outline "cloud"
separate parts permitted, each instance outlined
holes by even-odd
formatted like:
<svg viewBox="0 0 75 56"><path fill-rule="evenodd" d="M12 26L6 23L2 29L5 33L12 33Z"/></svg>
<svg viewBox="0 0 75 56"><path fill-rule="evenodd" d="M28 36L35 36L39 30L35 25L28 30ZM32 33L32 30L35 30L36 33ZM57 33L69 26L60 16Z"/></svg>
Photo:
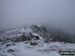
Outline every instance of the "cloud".
<svg viewBox="0 0 75 56"><path fill-rule="evenodd" d="M74 11L74 0L0 0L0 10L1 8L0 13L1 11L0 16L0 30L2 30L15 27L22 26L28 24L36 23L41 22L48 23L62 28L68 31L68 32L72 31L70 32L75 32L74 29L75 31L75 26L73 25L75 25L74 21L75 23L74 13L75 9Z"/></svg>

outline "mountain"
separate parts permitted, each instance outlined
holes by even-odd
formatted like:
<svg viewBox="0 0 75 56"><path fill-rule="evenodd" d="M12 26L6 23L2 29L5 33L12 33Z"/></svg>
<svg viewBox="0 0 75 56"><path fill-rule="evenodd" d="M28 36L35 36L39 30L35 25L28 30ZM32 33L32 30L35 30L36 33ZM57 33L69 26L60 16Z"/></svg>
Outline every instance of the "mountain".
<svg viewBox="0 0 75 56"><path fill-rule="evenodd" d="M61 29L48 29L47 26L45 26L41 24L31 24L33 25L24 26L26 27L21 27L10 30L5 31L3 34L0 34L0 41L3 41L1 40L6 41L8 40L8 42L11 38L11 41L17 42L18 41L24 41L31 40L35 37L41 39L43 39L44 42L50 42L55 41L56 43L56 41L60 42L64 42L73 43L75 42L75 38L68 34L68 33Z"/></svg>
<svg viewBox="0 0 75 56"><path fill-rule="evenodd" d="M43 39L43 41L48 42L48 41L52 41L53 39L49 32L46 28L47 27L42 26L44 25L38 24L32 24L34 25L26 26L27 27L22 27L10 30L6 31L1 35L3 36L1 36L3 41L10 41L10 40L14 42L18 42L16 41L20 42L18 41L24 41L31 40L35 37L37 39Z"/></svg>
<svg viewBox="0 0 75 56"><path fill-rule="evenodd" d="M66 33L60 30L61 31L56 31L50 32L48 28L47 30L47 27L41 24L32 24L34 25L24 26L26 27L21 27L14 29L5 31L1 34L0 35L0 56L61 56L61 54L59 52L63 50L66 51L64 50L69 51L70 51L74 52L75 48L75 43L64 43L70 38L67 38L65 37L69 37ZM64 38L63 40L62 38L63 38ZM65 40L65 38L67 39Z"/></svg>

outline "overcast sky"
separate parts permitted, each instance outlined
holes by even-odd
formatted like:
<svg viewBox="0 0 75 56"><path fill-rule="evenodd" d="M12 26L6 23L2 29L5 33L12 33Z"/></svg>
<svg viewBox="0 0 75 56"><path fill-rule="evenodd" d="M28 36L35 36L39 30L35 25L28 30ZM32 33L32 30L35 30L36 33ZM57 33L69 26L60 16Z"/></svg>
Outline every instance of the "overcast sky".
<svg viewBox="0 0 75 56"><path fill-rule="evenodd" d="M25 25L28 24L36 23L41 22L47 23L49 26L50 24L55 26L60 27L68 31L68 32L75 33L75 0L0 0L0 30L9 29L7 28L12 28Z"/></svg>

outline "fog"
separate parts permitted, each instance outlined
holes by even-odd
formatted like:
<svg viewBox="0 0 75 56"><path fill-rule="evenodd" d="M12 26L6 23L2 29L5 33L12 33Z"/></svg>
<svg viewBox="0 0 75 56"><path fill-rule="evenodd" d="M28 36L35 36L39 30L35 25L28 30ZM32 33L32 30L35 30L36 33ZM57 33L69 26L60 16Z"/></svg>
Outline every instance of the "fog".
<svg viewBox="0 0 75 56"><path fill-rule="evenodd" d="M48 25L48 26L52 25L53 26L59 27L65 30L70 33L74 34L75 32L75 1L73 0L0 0L0 30L3 30L12 28L22 26L29 24L41 23L41 22Z"/></svg>

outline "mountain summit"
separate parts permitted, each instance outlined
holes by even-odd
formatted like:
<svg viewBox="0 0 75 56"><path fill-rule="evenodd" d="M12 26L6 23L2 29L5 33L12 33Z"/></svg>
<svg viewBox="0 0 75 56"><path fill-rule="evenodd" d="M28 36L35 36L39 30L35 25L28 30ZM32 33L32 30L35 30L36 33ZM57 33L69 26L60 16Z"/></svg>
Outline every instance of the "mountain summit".
<svg viewBox="0 0 75 56"><path fill-rule="evenodd" d="M29 26L17 28L12 30L5 31L2 35L1 38L2 36L2 40L7 41L7 40L16 41L27 41L28 39L28 41L34 38L35 37L37 39L43 39L43 41L52 41L53 38L52 37L46 27L41 24L34 24Z"/></svg>

